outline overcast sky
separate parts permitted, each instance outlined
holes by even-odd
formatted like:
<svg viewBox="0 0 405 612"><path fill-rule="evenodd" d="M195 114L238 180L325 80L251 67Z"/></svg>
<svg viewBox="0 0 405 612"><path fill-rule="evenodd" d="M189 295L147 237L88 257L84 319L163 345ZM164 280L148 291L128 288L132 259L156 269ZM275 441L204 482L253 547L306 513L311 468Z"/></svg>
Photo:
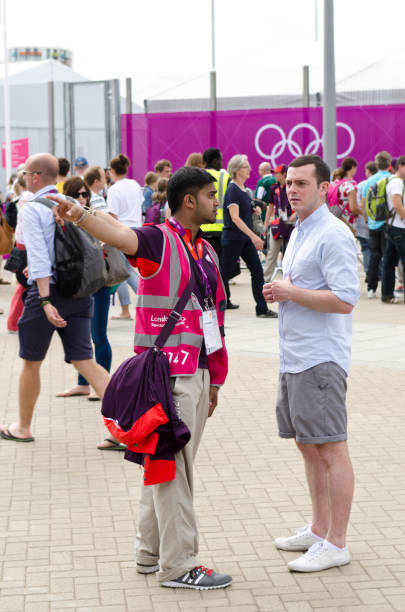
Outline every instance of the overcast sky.
<svg viewBox="0 0 405 612"><path fill-rule="evenodd" d="M50 0L8 0L8 46L54 46L73 50L73 69L91 79L118 78L140 75L160 75L205 72L211 67L211 30L210 26L211 0L120 0L116 2L104 0L71 0L61 3ZM320 64L322 60L322 48L323 0L222 0L216 0L216 52L218 68L227 70L272 68L287 65ZM336 63L364 62L368 64L394 54L404 47L405 0L391 0L385 4L378 0L335 0ZM316 42L315 13L318 4L318 39ZM244 95L242 82L240 95Z"/></svg>

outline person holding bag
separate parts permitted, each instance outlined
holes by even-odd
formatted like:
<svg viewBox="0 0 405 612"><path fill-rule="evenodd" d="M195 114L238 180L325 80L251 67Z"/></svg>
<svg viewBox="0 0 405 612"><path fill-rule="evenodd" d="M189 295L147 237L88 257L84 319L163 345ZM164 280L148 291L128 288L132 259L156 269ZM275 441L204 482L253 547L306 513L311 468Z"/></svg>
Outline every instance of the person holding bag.
<svg viewBox="0 0 405 612"><path fill-rule="evenodd" d="M93 296L94 302L94 309L91 321L91 334L95 349L95 357L97 362L108 372L110 371L112 359L112 351L107 334L108 316L110 304L110 289L107 285L99 289ZM80 203L82 207L88 207L91 202L91 192L89 188L82 178L76 176L68 179L63 186L63 194L71 197L75 199ZM87 396L89 400L95 401L100 400L99 396L95 394L90 395L90 386L86 379L79 372L77 385L69 389L57 393L55 397L64 397ZM117 446L114 440L107 439L97 446L101 450L125 450L125 446Z"/></svg>
<svg viewBox="0 0 405 612"><path fill-rule="evenodd" d="M176 324L172 333L160 350L166 355L177 414L188 428L192 437L182 450L175 452L175 477L168 480L165 474L166 461L154 461L154 484L142 484L136 547L137 571L145 574L158 572L158 579L161 586L197 589L218 589L230 585L233 578L202 566L198 560L198 530L193 504L193 465L207 418L213 414L218 402L218 392L227 375L228 361L223 329L226 296L219 270L219 263L215 252L208 242L201 238L200 225L215 222L218 203L211 175L199 168L188 167L179 169L168 182L168 202L173 216L163 224L131 229L103 212L84 211L78 206L52 195L50 199L58 203L55 213L56 217L76 222L85 230L100 240L117 248L127 255L128 261L140 271L135 328L135 352L139 355L156 345L158 337L169 317L175 317ZM191 294L181 315L174 308L191 280Z"/></svg>
<svg viewBox="0 0 405 612"><path fill-rule="evenodd" d="M230 297L229 280L233 276L239 257L246 263L251 275L252 292L256 305L256 316L262 318L277 318L277 313L269 310L262 294L264 281L262 265L257 251L262 250L264 244L262 239L254 233L252 215L253 210L251 198L248 193L245 184L250 175L251 168L246 155L234 155L228 163L228 172L232 178L226 190L224 202L224 228L222 232L222 250L221 271L224 281L227 297L227 309L238 309L238 305L232 303Z"/></svg>
<svg viewBox="0 0 405 612"><path fill-rule="evenodd" d="M55 185L58 172L58 163L55 157L47 153L39 153L28 158L23 172L28 190L33 193L32 199L24 204L20 211L20 217L28 261L28 289L25 296L23 313L18 323L19 341L19 355L23 361L19 381L19 416L17 422L0 426L0 436L5 440L21 443L32 443L35 439L32 434L31 426L35 406L40 393L40 369L56 330L63 344L65 361L72 364L92 385L101 398L109 380L108 372L94 360L91 342L90 327L92 312L92 298L88 296L76 298L62 295L59 288L55 244L56 224L52 213L42 201L50 193L58 194ZM83 208L77 205L82 213ZM84 237L89 238L83 231Z"/></svg>

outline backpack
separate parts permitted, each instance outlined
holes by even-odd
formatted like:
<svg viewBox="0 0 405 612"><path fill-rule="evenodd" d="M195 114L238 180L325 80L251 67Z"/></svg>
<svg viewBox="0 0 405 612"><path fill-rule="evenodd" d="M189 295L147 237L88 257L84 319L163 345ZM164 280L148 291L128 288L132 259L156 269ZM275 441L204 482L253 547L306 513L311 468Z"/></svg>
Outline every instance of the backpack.
<svg viewBox="0 0 405 612"><path fill-rule="evenodd" d="M347 181L347 177L343 179L334 181L330 183L326 197L326 201L331 212L338 217L342 217L343 209L339 200L338 196L339 192L339 188L341 184Z"/></svg>
<svg viewBox="0 0 405 612"><path fill-rule="evenodd" d="M57 289L63 297L76 299L92 295L105 285L107 272L104 256L99 241L71 222L64 222L64 226L55 223L55 235L54 240L56 277L55 282ZM53 209L53 204L45 198L39 198L34 201Z"/></svg>
<svg viewBox="0 0 405 612"><path fill-rule="evenodd" d="M386 222L391 217L395 217L395 211L390 211L387 198L387 185L390 179L395 177L388 176L383 178L369 187L365 200L365 210L368 217L374 221L382 221Z"/></svg>
<svg viewBox="0 0 405 612"><path fill-rule="evenodd" d="M165 203L156 202L146 210L145 215L145 223L156 225L160 224L160 223L164 222L164 209Z"/></svg>

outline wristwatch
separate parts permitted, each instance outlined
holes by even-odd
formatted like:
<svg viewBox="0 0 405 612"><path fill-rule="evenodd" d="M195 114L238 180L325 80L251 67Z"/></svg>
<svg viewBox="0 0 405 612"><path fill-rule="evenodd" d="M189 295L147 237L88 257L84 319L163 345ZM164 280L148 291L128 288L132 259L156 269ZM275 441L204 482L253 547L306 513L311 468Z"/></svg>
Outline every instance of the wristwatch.
<svg viewBox="0 0 405 612"><path fill-rule="evenodd" d="M47 296L39 296L39 300L41 304L42 307L46 306L47 304L51 304L51 299L49 295Z"/></svg>

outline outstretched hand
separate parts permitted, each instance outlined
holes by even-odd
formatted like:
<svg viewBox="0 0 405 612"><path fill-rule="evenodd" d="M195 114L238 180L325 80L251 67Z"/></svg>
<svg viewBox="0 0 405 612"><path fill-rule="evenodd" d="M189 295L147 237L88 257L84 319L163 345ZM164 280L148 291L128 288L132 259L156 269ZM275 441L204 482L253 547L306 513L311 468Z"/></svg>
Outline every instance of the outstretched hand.
<svg viewBox="0 0 405 612"><path fill-rule="evenodd" d="M83 208L79 205L69 200L63 198L57 195L50 194L46 196L46 198L56 203L52 210L55 220L58 223L65 221L75 222L79 219L83 212Z"/></svg>

